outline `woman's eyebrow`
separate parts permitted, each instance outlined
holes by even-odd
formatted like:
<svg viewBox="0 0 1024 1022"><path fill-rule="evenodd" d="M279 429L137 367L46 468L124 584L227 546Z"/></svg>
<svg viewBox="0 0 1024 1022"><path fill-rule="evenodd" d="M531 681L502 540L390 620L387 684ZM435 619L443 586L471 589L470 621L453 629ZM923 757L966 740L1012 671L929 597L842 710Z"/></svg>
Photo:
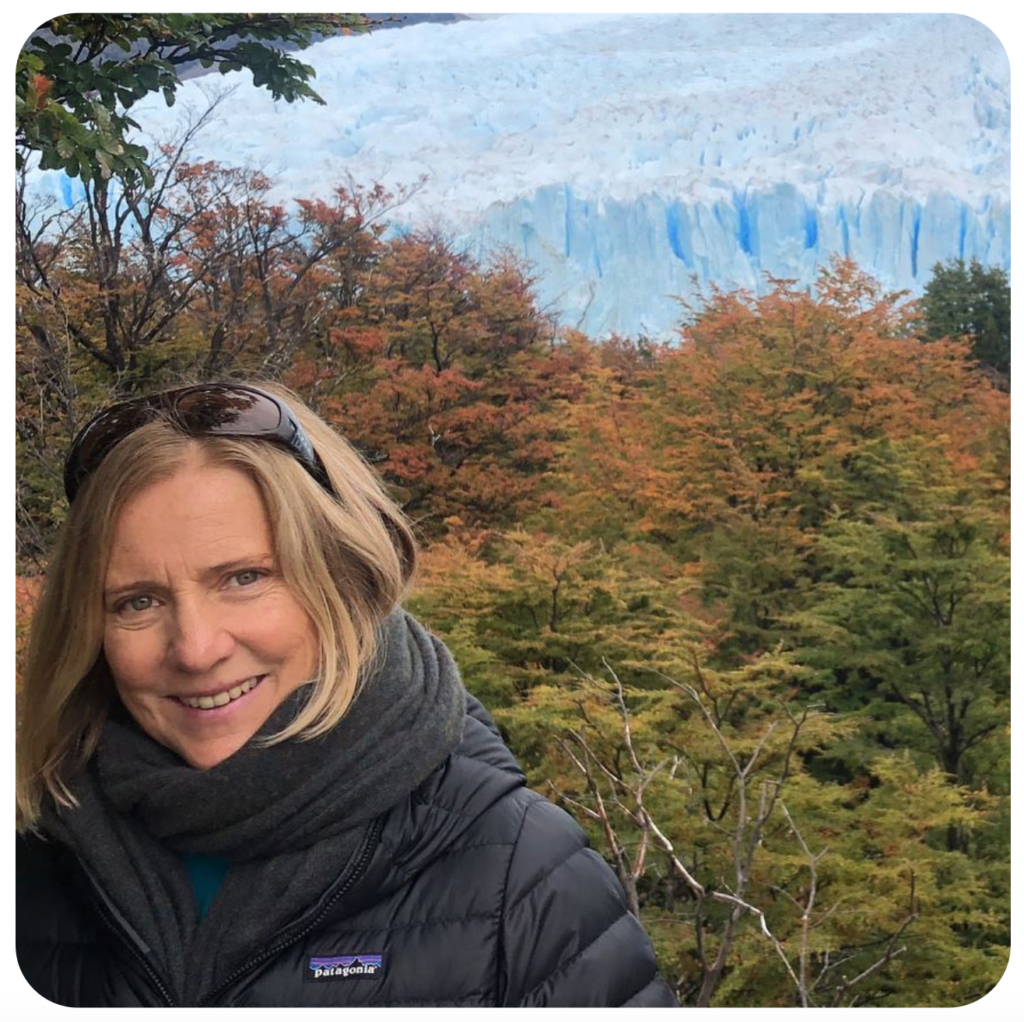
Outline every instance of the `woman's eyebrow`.
<svg viewBox="0 0 1024 1022"><path fill-rule="evenodd" d="M211 579L232 571L242 570L247 568L268 566L274 563L274 558L272 554L262 552L243 556L202 569L201 576L205 579ZM166 588L166 583L147 579L138 579L105 589L103 594L105 599L112 599L121 594L139 589L150 589L161 590Z"/></svg>
<svg viewBox="0 0 1024 1022"><path fill-rule="evenodd" d="M114 599L121 595L140 589L153 590L158 590L164 588L163 584L159 582L150 580L141 579L104 589L103 594L104 599L109 601Z"/></svg>
<svg viewBox="0 0 1024 1022"><path fill-rule="evenodd" d="M206 578L212 578L229 572L233 570L240 570L255 567L266 566L275 562L272 554L265 552L259 552L232 559L204 569L201 574Z"/></svg>

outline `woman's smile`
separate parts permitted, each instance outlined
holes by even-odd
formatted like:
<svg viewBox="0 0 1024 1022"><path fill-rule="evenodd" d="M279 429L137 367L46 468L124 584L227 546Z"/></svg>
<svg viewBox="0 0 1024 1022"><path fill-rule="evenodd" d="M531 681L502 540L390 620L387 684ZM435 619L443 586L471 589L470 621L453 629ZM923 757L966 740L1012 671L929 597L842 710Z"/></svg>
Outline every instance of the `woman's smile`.
<svg viewBox="0 0 1024 1022"><path fill-rule="evenodd" d="M257 687L267 675L258 675L226 688L215 689L211 692L198 695L175 695L170 697L180 703L184 708L198 710L208 716L219 710L223 710L230 706L234 706Z"/></svg>
<svg viewBox="0 0 1024 1022"><path fill-rule="evenodd" d="M103 650L120 699L142 729L197 769L206 769L226 759L248 742L289 695L314 678L320 657L314 624L284 579L277 562L271 529L258 489L244 472L192 459L169 478L153 484L129 501L117 522L105 582L106 620Z"/></svg>

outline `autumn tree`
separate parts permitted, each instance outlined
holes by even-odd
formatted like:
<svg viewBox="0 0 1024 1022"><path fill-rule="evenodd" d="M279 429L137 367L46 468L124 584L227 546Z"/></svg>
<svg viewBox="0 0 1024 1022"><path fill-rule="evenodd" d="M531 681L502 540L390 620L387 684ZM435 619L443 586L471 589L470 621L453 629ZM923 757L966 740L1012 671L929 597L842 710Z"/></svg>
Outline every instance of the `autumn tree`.
<svg viewBox="0 0 1024 1022"><path fill-rule="evenodd" d="M644 507L640 527L685 559L698 557L708 597L727 603L738 649L751 653L781 638L775 620L806 603L821 573L815 554L815 536L830 513L885 503L890 477L871 468L870 447L881 440L940 435L951 457L969 461L988 456L1003 404L987 379L972 369L965 342L922 343L912 336L913 310L887 295L849 263L824 272L814 298L780 281L771 293L757 300L738 294L713 294L695 321L685 328L680 345L660 358L642 428L634 431L632 445L645 453L634 468L635 498Z"/></svg>
<svg viewBox="0 0 1024 1022"><path fill-rule="evenodd" d="M553 346L535 302L529 276L512 258L502 256L483 267L436 234L413 233L387 243L371 272L363 276L358 300L351 309L342 309L313 357L297 362L292 378L296 385L316 390L320 411L378 467L407 512L432 536L444 531L444 519L454 516L465 522L511 523L517 515L544 501L544 473L553 456L562 407L577 393L578 381L573 351Z"/></svg>
<svg viewBox="0 0 1024 1022"><path fill-rule="evenodd" d="M706 631L707 623L689 613L692 583L654 549L637 547L615 552L600 541L581 539L571 543L543 531L475 529L461 527L431 545L424 555L423 590L416 603L426 618L448 634L458 633L461 643L499 667L502 689L494 692L496 705L513 705L527 695L535 685L571 681L578 669L597 670L603 657L614 657L627 672L641 664L671 670L679 666L677 643L681 634L697 639Z"/></svg>
<svg viewBox="0 0 1024 1022"><path fill-rule="evenodd" d="M363 275L373 269L383 249L379 240L387 225L387 215L410 196L412 188L389 192L381 186L363 187L353 182L333 187L327 198L296 200L292 209L268 199L272 183L264 174L203 165L188 167L203 192L222 175L233 185L215 196L202 195L199 205L190 200L188 210L198 210L182 239L178 268L196 282L198 294L189 317L205 343L204 374L245 370L263 376L278 376L306 352L323 353L329 365L329 324L353 304Z"/></svg>
<svg viewBox="0 0 1024 1022"><path fill-rule="evenodd" d="M642 353L631 340L618 336L595 342L576 331L564 331L560 342L575 354L581 381L579 396L564 410L564 436L559 445L550 478L549 513L536 519L549 531L569 539L580 534L599 539L613 547L623 542L649 542L652 537L638 527L646 512L643 483L651 463L651 451L646 445L643 420L650 403L665 345L652 346Z"/></svg>
<svg viewBox="0 0 1024 1022"><path fill-rule="evenodd" d="M332 315L354 299L355 282L377 258L387 215L411 190L339 185L325 198L298 201L289 208L268 199L272 182L260 173L188 159L189 146L218 110L216 103L190 122L152 161L154 187L132 180L117 189L97 178L85 186L83 199L70 209L58 209L32 196L24 171L20 177L16 208L16 257L19 401L37 412L19 415L20 541L41 552L60 515L60 460L73 433L96 408L128 395L174 384L183 378L239 375L278 376L301 351L324 341Z"/></svg>

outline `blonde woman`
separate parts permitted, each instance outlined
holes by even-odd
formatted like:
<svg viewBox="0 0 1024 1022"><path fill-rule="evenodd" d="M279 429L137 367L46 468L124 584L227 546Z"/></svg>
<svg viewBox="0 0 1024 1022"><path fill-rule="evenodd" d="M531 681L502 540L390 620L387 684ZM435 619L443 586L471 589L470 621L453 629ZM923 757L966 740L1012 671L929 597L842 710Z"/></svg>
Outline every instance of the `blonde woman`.
<svg viewBox="0 0 1024 1022"><path fill-rule="evenodd" d="M619 883L568 816L529 789L484 708L465 692L448 649L399 607L414 581L417 553L410 526L355 450L290 393L277 386L224 383L188 387L113 406L94 418L73 441L64 476L70 511L35 618L23 686L18 742L18 956L28 982L48 999L68 1006L673 1005L672 993L657 975L649 940L627 908Z"/></svg>

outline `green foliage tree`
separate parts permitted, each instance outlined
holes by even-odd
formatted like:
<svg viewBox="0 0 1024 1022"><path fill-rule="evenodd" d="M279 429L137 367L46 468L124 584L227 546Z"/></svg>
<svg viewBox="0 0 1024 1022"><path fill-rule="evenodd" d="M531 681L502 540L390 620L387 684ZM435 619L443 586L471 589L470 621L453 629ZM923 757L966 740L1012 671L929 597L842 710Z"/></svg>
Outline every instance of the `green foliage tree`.
<svg viewBox="0 0 1024 1022"><path fill-rule="evenodd" d="M662 579L656 548L612 550L520 530L505 534L452 534L426 552L423 587L411 605L455 650L469 688L491 706L536 787L560 799L577 817L612 864L655 943L662 967L685 1005L956 1004L980 996L999 978L1007 952L999 938L965 941L964 934L1000 930L986 870L940 840L951 827L967 833L984 826L991 800L950 783L941 769L923 769L908 753L887 751L844 785L815 777L806 762L854 734L857 720L823 711L808 700L822 672L800 663L798 655L775 650L728 670L712 668L715 629L688 613L691 579Z"/></svg>
<svg viewBox="0 0 1024 1022"><path fill-rule="evenodd" d="M936 264L922 300L926 336L931 339L970 335L974 357L1009 380L1011 364L1011 298L1009 282L1005 271L995 266L985 267L975 258L967 266L962 258Z"/></svg>
<svg viewBox="0 0 1024 1022"><path fill-rule="evenodd" d="M536 685L570 683L580 670L597 671L603 658L614 659L634 685L649 684L652 665L667 672L681 667L678 648L680 634L697 639L709 631L707 625L690 613L687 595L694 585L651 547L628 546L614 551L599 541L566 542L540 530L509 529L504 531L458 528L425 552L422 575L423 587L411 603L426 621L452 641L468 686L489 706L497 708L518 705Z"/></svg>
<svg viewBox="0 0 1024 1022"><path fill-rule="evenodd" d="M865 728L859 739L858 770L883 746L915 749L926 756L921 765L938 765L957 784L1007 794L1010 630L1009 554L1005 519L972 484L972 477L955 468L924 439L874 445L875 462L884 466L890 492L887 505L855 515L837 514L823 529L816 551L826 577L816 586L814 605L785 619L799 631L798 645L808 660L831 671L829 703L833 707L863 711ZM966 849L966 835L951 828L946 838L951 849ZM1003 745L1002 768L994 771L988 755L994 745ZM983 745L987 753L979 763L977 756Z"/></svg>
<svg viewBox="0 0 1024 1022"><path fill-rule="evenodd" d="M154 184L147 148L126 138L131 129L140 127L126 112L140 99L158 90L172 106L183 66L195 63L227 73L245 68L252 72L254 85L268 88L275 99L324 101L308 84L316 72L280 48L283 44L305 49L317 35L364 29L367 23L360 15L223 14L160 14L126 15L74 14L50 19L32 33L19 55L16 68L16 139L18 167L22 166L28 152L38 150L42 169L63 169L70 177L140 179L150 188Z"/></svg>

